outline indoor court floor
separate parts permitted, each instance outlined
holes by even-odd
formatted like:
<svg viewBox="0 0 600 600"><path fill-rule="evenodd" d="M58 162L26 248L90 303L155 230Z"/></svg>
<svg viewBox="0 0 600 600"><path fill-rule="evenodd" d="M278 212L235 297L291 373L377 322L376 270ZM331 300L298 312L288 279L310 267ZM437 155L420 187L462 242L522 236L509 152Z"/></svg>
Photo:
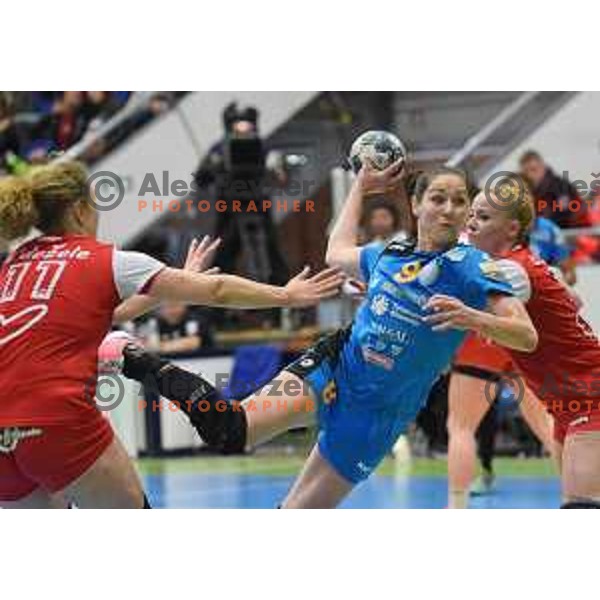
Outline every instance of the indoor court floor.
<svg viewBox="0 0 600 600"><path fill-rule="evenodd" d="M211 457L142 459L139 463L148 495L155 508L274 508L285 496L302 464L302 456ZM400 466L392 459L388 459L371 479L356 488L343 504L342 508L444 508L446 504L446 463L444 459L419 459ZM500 458L495 463L497 477L493 493L472 498L471 508L558 508L560 501L559 483L550 461L546 459L522 459Z"/></svg>

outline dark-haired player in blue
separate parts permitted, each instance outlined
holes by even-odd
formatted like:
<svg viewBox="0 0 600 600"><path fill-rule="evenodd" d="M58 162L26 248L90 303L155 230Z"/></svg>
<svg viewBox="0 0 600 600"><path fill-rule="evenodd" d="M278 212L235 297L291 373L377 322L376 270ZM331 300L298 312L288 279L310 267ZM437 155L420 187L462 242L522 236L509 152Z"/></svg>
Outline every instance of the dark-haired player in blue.
<svg viewBox="0 0 600 600"><path fill-rule="evenodd" d="M318 420L319 439L283 504L285 508L335 508L357 483L367 478L387 454L397 438L415 418L436 378L448 367L467 330L476 330L502 345L531 352L537 344L537 334L521 302L514 297L514 290L528 283L519 267L495 262L474 247L456 244L470 210L466 179L460 171L444 170L419 177L411 203L418 225L417 239L411 243L390 243L384 248L357 246L357 235L364 198L374 193L393 194L403 185L401 161L380 172L366 166L359 174L337 220L328 244L327 263L343 267L351 276L361 274L368 284L367 295L351 327L324 338L278 375L276 379L239 405L226 403L215 388L202 378L138 349L126 349L124 374L141 381L150 376L162 394L179 403L205 442L225 452L238 452L266 441L291 428L305 426Z"/></svg>

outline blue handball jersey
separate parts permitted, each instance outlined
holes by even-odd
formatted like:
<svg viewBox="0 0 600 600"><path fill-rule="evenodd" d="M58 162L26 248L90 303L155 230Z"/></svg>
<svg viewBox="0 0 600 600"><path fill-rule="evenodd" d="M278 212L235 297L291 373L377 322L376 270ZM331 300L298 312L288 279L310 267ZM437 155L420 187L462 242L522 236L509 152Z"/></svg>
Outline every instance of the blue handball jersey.
<svg viewBox="0 0 600 600"><path fill-rule="evenodd" d="M571 253L571 249L565 239L560 227L550 220L543 217L537 217L535 221L534 226L529 236L529 245L532 251L550 265L558 265L569 257Z"/></svg>
<svg viewBox="0 0 600 600"><path fill-rule="evenodd" d="M473 308L484 310L489 293L513 294L512 287L502 268L485 253L467 245L458 245L444 252L425 252L417 250L411 242L391 242L384 248L381 244L365 245L360 254L360 266L363 278L368 284L367 295L355 318L350 336L342 349L341 359L337 366L337 376L344 380L346 402L381 408L393 408L411 418L425 401L430 388L442 372L447 369L467 332L455 330L436 333L422 318L430 313L424 309L425 303L435 294L454 296Z"/></svg>

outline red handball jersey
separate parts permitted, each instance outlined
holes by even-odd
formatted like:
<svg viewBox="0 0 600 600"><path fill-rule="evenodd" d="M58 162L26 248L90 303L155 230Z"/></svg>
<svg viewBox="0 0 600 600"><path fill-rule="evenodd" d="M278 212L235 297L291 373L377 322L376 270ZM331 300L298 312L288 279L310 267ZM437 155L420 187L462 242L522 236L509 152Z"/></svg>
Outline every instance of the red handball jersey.
<svg viewBox="0 0 600 600"><path fill-rule="evenodd" d="M600 392L600 342L591 327L578 313L578 307L565 286L552 272L546 263L538 258L526 247L518 246L506 257L520 264L528 275L531 285L531 296L525 305L539 336L539 345L533 353L509 351L518 367L525 377L528 384L553 413L587 413L599 410Z"/></svg>
<svg viewBox="0 0 600 600"><path fill-rule="evenodd" d="M0 270L0 426L48 425L77 421L91 411L97 411L92 401L96 383L98 347L110 329L114 308L124 299L140 291L164 265L142 254L118 251L112 245L101 243L88 236L70 235L58 237L41 237L25 243L11 254Z"/></svg>

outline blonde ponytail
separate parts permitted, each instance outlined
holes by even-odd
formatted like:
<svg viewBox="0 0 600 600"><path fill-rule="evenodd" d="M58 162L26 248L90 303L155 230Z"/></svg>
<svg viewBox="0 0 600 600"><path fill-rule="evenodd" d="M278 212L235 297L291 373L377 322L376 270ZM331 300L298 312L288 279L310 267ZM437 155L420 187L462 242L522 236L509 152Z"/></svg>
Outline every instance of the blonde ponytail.
<svg viewBox="0 0 600 600"><path fill-rule="evenodd" d="M18 177L5 177L0 180L0 236L8 242L24 236L38 223L39 215L34 199L32 186L24 178Z"/></svg>
<svg viewBox="0 0 600 600"><path fill-rule="evenodd" d="M84 164L74 161L31 168L25 175L18 177L7 177L0 180L0 236L9 241L26 235L33 227L37 227L44 233L60 233L68 209L77 202L85 200L87 196L86 180L87 172Z"/></svg>

